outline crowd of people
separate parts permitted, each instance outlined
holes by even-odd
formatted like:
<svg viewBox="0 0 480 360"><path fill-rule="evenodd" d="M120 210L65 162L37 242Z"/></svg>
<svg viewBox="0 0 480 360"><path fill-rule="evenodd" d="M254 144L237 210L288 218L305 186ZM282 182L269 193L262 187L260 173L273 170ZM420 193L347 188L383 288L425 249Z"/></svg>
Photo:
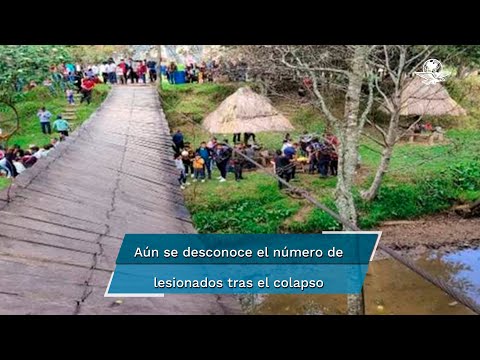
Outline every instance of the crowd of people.
<svg viewBox="0 0 480 360"><path fill-rule="evenodd" d="M41 85L46 87L50 90L52 94L56 95L59 89L63 92L65 92L67 100L70 105L75 105L74 92L75 88L82 96L79 103L87 102L85 103L90 104L92 99L92 92L95 85L102 82L98 75L94 73L90 67L84 69L81 65L67 64L62 64L50 67L51 77L44 80ZM25 90L31 90L39 85L34 80L30 81Z"/></svg>
<svg viewBox="0 0 480 360"><path fill-rule="evenodd" d="M92 67L91 72L101 74L104 83L117 84L140 83L147 84L147 78L149 82L154 83L157 81L157 63L152 60L134 60L131 58L127 59L121 59L117 65L113 59L109 59L108 61L97 67Z"/></svg>
<svg viewBox="0 0 480 360"><path fill-rule="evenodd" d="M246 157L255 160L261 147L255 142L255 133L244 133L243 142L239 133L234 134L233 145L229 145L228 138L220 142L213 136L208 142L203 141L197 149L189 142L185 141L183 133L178 129L172 136L172 145L175 153L174 158L178 174L178 180L182 189L189 185L188 176L192 178L193 182L211 180L214 167L218 168L220 175L217 179L220 183L227 181L227 176L229 172L233 173L236 181L244 180L243 170L256 167ZM281 149L277 149L270 162L274 168L274 172L285 181L289 182L295 178L297 165L308 164L308 174L318 173L321 178L337 175L338 163L338 156L337 149L340 141L331 133L326 132L323 137L306 134L302 135L299 142L293 142L290 135L286 134ZM283 189L283 184L279 180L279 188Z"/></svg>
<svg viewBox="0 0 480 360"><path fill-rule="evenodd" d="M8 178L12 177L13 178L20 174L28 168L32 167L40 158L47 157L50 152L55 148L64 137L59 138L52 138L50 142L41 147L34 145L30 145L28 149L22 149L17 143L11 147L7 148L0 147L0 176L5 176Z"/></svg>
<svg viewBox="0 0 480 360"><path fill-rule="evenodd" d="M187 63L184 68L180 68L176 63L172 61L168 66L163 67L162 71L165 75L169 83L173 84L177 83L177 78L176 74L180 74L182 78L182 82L189 83L196 83L213 82L219 71L219 63L215 60L206 62L204 61L199 64L192 62Z"/></svg>
<svg viewBox="0 0 480 360"><path fill-rule="evenodd" d="M281 150L277 150L272 164L274 165L276 174L282 178L287 182L295 178L296 170L298 164L308 164L308 173L313 174L318 173L322 179L331 176L336 176L338 169L338 149L339 141L337 137L330 132L326 132L323 137L307 134L302 135L299 142L292 142L290 134L286 134ZM282 188L283 184L279 181L279 187Z"/></svg>
<svg viewBox="0 0 480 360"><path fill-rule="evenodd" d="M28 149L22 149L17 143L10 147L5 147L0 144L0 176L11 177L15 177L36 163L39 158L46 157L51 150L56 147L59 141L64 141L69 135L71 127L68 121L64 119L61 114L56 115L55 120L51 123L53 116L44 106L37 113L37 115L42 133L46 135L51 135L53 129L58 135L51 139L49 143L41 147L34 145L30 145Z"/></svg>
<svg viewBox="0 0 480 360"><path fill-rule="evenodd" d="M98 65L87 65L68 63L59 64L50 68L51 76L43 81L42 85L48 87L52 93L56 94L58 88L68 93L69 103L74 105L73 89L82 94L81 103L85 101L89 104L91 100L92 89L95 85L100 83L109 84L147 83L148 81L153 83L157 81L157 63L152 60L134 60L130 58L127 60L121 59L117 64L112 57ZM26 87L26 91L38 86L35 81L31 81Z"/></svg>
<svg viewBox="0 0 480 360"><path fill-rule="evenodd" d="M444 132L443 129L439 126L434 126L429 122L424 123L422 122L417 122L412 126L411 130L416 134L420 134L425 133L429 134L434 133L438 133L442 134Z"/></svg>
<svg viewBox="0 0 480 360"><path fill-rule="evenodd" d="M52 70L57 74L61 74L64 80L74 83L78 83L78 78L88 78L92 80L96 83L122 84L132 83L138 83L140 82L147 83L147 75L150 82L155 82L157 79L157 63L152 60L135 60L131 58L126 60L121 58L117 64L112 57L98 65L89 65L85 66L80 64L62 64Z"/></svg>
<svg viewBox="0 0 480 360"><path fill-rule="evenodd" d="M189 175L193 180L193 182L200 181L204 183L206 179L211 180L215 164L221 175L216 179L220 182L225 182L227 177L227 172L234 172L236 181L243 180L243 167L246 160L237 153L233 152L226 139L224 142L218 142L217 138L213 137L207 142L203 141L198 148L194 149L191 143L184 141L184 136L179 129L172 137L173 142L174 156L176 167L179 172L178 180L182 189L191 184L187 180ZM240 153L246 153L241 143L235 146Z"/></svg>

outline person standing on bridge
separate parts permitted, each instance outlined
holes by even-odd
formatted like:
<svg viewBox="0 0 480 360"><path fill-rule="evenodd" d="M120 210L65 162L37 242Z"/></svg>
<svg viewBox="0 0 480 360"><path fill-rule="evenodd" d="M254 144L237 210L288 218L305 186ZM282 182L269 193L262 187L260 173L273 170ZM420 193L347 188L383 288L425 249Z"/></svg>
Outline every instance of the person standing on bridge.
<svg viewBox="0 0 480 360"><path fill-rule="evenodd" d="M44 107L42 107L37 114L38 118L39 118L42 131L45 134L51 134L51 130L50 119L53 115Z"/></svg>
<svg viewBox="0 0 480 360"><path fill-rule="evenodd" d="M138 83L138 76L137 72L138 68L138 64L137 61L133 61L131 57L129 60L128 66L129 68L129 79L130 77L131 84Z"/></svg>
<svg viewBox="0 0 480 360"><path fill-rule="evenodd" d="M117 83L116 72L116 65L113 60L110 60L107 66L108 75L108 79L110 83L112 85Z"/></svg>
<svg viewBox="0 0 480 360"><path fill-rule="evenodd" d="M142 61L138 61L137 72L139 79L141 79L144 84L146 84L146 75L147 69L146 64Z"/></svg>
<svg viewBox="0 0 480 360"><path fill-rule="evenodd" d="M156 62L152 60L151 60L146 63L149 73L150 82L152 83L156 82L157 78Z"/></svg>
<svg viewBox="0 0 480 360"><path fill-rule="evenodd" d="M117 72L117 77L119 77L122 84L127 84L128 65L126 64L124 59L121 59L119 65L118 63Z"/></svg>

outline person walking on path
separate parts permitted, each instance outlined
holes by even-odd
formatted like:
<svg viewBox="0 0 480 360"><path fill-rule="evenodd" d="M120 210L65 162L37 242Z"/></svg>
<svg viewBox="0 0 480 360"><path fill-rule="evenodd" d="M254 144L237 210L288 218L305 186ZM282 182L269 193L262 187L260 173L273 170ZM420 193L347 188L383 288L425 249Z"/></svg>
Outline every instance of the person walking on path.
<svg viewBox="0 0 480 360"><path fill-rule="evenodd" d="M126 84L125 76L124 75L124 71L123 69L119 64L116 68L117 83Z"/></svg>
<svg viewBox="0 0 480 360"><path fill-rule="evenodd" d="M69 124L66 120L62 118L62 115L58 115L56 120L54 121L53 125L53 129L59 133L67 137L68 136L69 136L70 125Z"/></svg>
<svg viewBox="0 0 480 360"><path fill-rule="evenodd" d="M99 70L102 77L103 83L106 84L108 83L108 71L107 67L108 63L105 61L100 65Z"/></svg>
<svg viewBox="0 0 480 360"><path fill-rule="evenodd" d="M37 114L38 118L39 118L42 131L45 134L51 134L51 130L50 119L53 115L44 107L42 107Z"/></svg>
<svg viewBox="0 0 480 360"><path fill-rule="evenodd" d="M128 78L127 79L128 70L128 66L123 58L122 60L121 58L120 62L117 67L117 77L119 77L122 84L127 84ZM120 68L120 72L119 70Z"/></svg>
<svg viewBox="0 0 480 360"><path fill-rule="evenodd" d="M107 66L108 76L109 81L112 85L117 83L116 72L116 64L112 61L110 61Z"/></svg>
<svg viewBox="0 0 480 360"><path fill-rule="evenodd" d="M146 76L147 68L144 62L142 61L138 61L137 64L137 73L139 80L140 78L145 85L146 83Z"/></svg>
<svg viewBox="0 0 480 360"><path fill-rule="evenodd" d="M138 83L138 76L137 71L138 67L138 63L130 58L128 66L129 66L129 76L131 83L131 84Z"/></svg>
<svg viewBox="0 0 480 360"><path fill-rule="evenodd" d="M156 62L152 60L151 60L147 62L147 66L149 74L150 82L152 83L156 82L157 78Z"/></svg>
<svg viewBox="0 0 480 360"><path fill-rule="evenodd" d="M80 101L80 103L82 103L86 100L89 105L91 101L92 91L95 85L95 82L90 78L85 78L82 80L81 91L83 96L82 97Z"/></svg>

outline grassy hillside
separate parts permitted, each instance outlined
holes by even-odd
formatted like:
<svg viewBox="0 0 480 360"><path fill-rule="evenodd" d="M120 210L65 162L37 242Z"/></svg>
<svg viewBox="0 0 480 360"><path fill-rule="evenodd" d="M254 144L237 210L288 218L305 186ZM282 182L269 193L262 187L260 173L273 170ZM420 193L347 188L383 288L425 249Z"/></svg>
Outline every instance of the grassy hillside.
<svg viewBox="0 0 480 360"><path fill-rule="evenodd" d="M20 116L20 130L9 139L8 145L18 144L21 148L26 149L32 144L42 146L49 143L52 137L59 137L54 133L51 135L46 135L41 132L39 121L36 115L39 109L44 106L51 112L54 118L59 114L63 113L65 109L69 106L65 97L62 93L55 96L45 87L37 87L25 94L25 99L16 106ZM68 120L73 130L90 117L107 96L109 90L109 86L100 84L95 87L92 96L92 103L89 105L84 104L80 105L77 100L76 111L76 120ZM2 123L5 123L14 116L10 109L4 107L0 107L0 116L2 116ZM8 185L9 179L0 178L0 190ZM54 119L51 119L52 124Z"/></svg>
<svg viewBox="0 0 480 360"><path fill-rule="evenodd" d="M17 105L17 109L21 118L20 129L9 141L9 145L17 144L26 149L31 144L35 144L41 146L50 142L50 138L54 136L44 135L41 130L37 116L38 109L44 106L52 113L55 118L57 114L62 114L68 105L64 95L53 96L47 88L43 87L37 87L25 94L25 99ZM85 121L97 108L103 101L108 93L109 85L100 85L95 86L92 98L92 103L89 105L84 104L80 105L77 101L76 110L76 121L69 121L73 129ZM7 118L12 115L11 110L3 108L1 111L3 116Z"/></svg>
<svg viewBox="0 0 480 360"><path fill-rule="evenodd" d="M371 203L364 203L358 195L359 191L370 184L380 157L381 148L372 141L363 140L361 148L362 165L357 177L357 203L360 215L360 226L371 229L382 221L393 219L409 219L447 209L457 202L467 201L480 197L480 131L476 108L480 103L480 84L475 96L471 93L466 97L455 98L470 112L467 117L452 119L435 119L448 129L447 136L449 143L431 146L423 144L399 144L394 152L390 168L377 200ZM237 183L233 181L233 174L229 174L227 183L211 181L190 186L185 191L187 202L198 230L202 232L250 232L254 233L269 232L314 232L337 229L339 225L322 211L314 209L304 201L291 198L278 190L275 180L260 171L246 173L244 182ZM161 93L165 111L172 129L181 128L187 139L196 145L209 138L209 134L195 124L200 124L204 116L214 109L241 84L188 84L176 86L165 85ZM273 100L275 106L287 116L296 128L291 134L296 139L304 130L321 133L326 125L321 113L310 105L282 98ZM336 182L335 178L321 179L314 175L300 174L295 185L309 190L334 209L333 194ZM276 149L280 147L285 133L259 133L256 138L265 148ZM454 93L466 92L465 87L472 88L474 79L464 83L454 83ZM227 136L231 140L231 134L216 134L220 140Z"/></svg>

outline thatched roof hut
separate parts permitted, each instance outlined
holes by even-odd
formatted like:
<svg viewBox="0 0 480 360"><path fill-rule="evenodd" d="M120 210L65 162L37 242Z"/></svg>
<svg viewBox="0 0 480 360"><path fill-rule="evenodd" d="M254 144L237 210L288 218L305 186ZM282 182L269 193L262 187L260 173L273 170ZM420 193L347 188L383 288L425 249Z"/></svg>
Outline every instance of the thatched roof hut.
<svg viewBox="0 0 480 360"><path fill-rule="evenodd" d="M242 87L233 94L223 101L217 109L206 117L203 122L203 127L212 133L238 133L251 132L290 131L294 129L289 120L275 109L267 98L256 93L248 87Z"/></svg>
<svg viewBox="0 0 480 360"><path fill-rule="evenodd" d="M401 106L400 115L407 116L417 115L436 116L448 115L455 116L466 115L466 110L464 109L450 97L444 86L440 83L428 85L424 84L421 78L415 77L410 80L403 90L400 102ZM384 112L390 113L393 110L385 103L379 108Z"/></svg>

